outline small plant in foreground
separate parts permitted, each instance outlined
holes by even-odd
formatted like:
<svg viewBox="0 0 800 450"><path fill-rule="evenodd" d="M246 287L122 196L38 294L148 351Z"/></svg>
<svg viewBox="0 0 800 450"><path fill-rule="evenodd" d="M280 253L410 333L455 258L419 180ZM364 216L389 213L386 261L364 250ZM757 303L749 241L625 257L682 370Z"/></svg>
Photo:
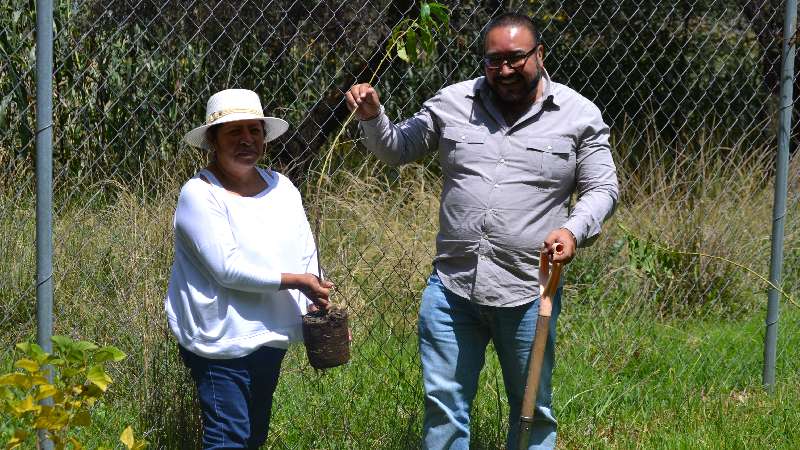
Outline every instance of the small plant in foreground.
<svg viewBox="0 0 800 450"><path fill-rule="evenodd" d="M15 370L0 376L0 415L12 419L11 437L3 436L5 449L14 449L36 439L36 431L43 430L57 450L68 448L81 449L85 447L71 432L78 428L92 426L91 411L108 389L112 381L105 368L107 363L120 361L127 356L114 346L100 347L88 341L76 341L64 336L52 336L54 351L50 354L34 343L19 343L16 347L23 356L14 363ZM121 433L120 440L126 448L139 450L146 447L145 441L135 439L130 425ZM51 367L53 371L52 383L48 378ZM51 404L39 404L48 398Z"/></svg>

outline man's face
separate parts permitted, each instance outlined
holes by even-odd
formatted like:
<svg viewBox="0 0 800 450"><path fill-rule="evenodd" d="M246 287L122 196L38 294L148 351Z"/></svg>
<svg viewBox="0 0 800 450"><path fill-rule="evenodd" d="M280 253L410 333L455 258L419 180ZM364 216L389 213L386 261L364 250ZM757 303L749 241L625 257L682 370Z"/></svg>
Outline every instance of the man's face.
<svg viewBox="0 0 800 450"><path fill-rule="evenodd" d="M218 162L226 166L230 165L239 166L254 166L263 155L265 139L262 120L242 120L222 124L217 132L215 142L213 142Z"/></svg>
<svg viewBox="0 0 800 450"><path fill-rule="evenodd" d="M516 26L503 26L492 29L485 37L484 70L488 84L501 103L518 105L532 102L538 85L542 75L541 63L543 55L543 47L535 42L535 38L527 28Z"/></svg>

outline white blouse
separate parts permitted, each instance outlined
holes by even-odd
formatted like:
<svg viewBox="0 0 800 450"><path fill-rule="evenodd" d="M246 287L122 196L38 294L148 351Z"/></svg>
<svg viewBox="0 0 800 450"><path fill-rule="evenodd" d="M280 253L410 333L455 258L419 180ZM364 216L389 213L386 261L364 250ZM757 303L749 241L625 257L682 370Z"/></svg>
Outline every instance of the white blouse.
<svg viewBox="0 0 800 450"><path fill-rule="evenodd" d="M276 172L258 168L267 185L266 189L252 197L241 197L226 191L210 171L204 169L182 186L174 217L175 253L165 304L169 326L182 347L206 358L223 359L245 356L264 345L286 349L291 342L301 341L300 317L311 302L298 290L279 290L282 273L317 273L316 247L302 204L300 193L288 178Z"/></svg>

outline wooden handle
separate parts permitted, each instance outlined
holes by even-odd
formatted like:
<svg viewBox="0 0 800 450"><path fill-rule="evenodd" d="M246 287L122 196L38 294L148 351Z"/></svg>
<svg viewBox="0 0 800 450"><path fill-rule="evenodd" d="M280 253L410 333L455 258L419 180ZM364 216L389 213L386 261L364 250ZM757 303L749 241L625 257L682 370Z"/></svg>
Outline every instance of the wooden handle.
<svg viewBox="0 0 800 450"><path fill-rule="evenodd" d="M560 263L550 263L549 255L546 249L542 249L540 256L539 280L540 284L540 299L539 316L551 317L552 312L552 297L558 287L561 272L563 265ZM554 243L554 254L560 254L563 252L563 243Z"/></svg>
<svg viewBox="0 0 800 450"><path fill-rule="evenodd" d="M519 423L519 430L517 438L517 449L524 450L528 448L529 438L534 416L537 394L540 382L546 344L549 334L549 323L552 310L552 297L558 288L562 267L561 263L551 263L547 250L542 249L540 257L539 279L540 287L540 302L535 334L532 345L525 389L521 405ZM562 254L564 244L556 243L553 249L555 254Z"/></svg>

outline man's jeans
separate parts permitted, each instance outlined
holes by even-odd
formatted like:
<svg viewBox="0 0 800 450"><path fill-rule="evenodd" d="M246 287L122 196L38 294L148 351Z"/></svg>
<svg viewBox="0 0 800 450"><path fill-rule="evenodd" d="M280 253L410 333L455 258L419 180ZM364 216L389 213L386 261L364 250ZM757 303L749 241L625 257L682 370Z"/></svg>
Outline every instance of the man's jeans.
<svg viewBox="0 0 800 450"><path fill-rule="evenodd" d="M423 448L432 450L447 449L468 450L470 437L469 422L470 411L478 386L480 371L484 365L486 345L492 340L500 361L509 404L509 431L507 437L507 448L516 448L519 414L526 380L529 357L538 315L539 300L521 306L506 308L477 305L445 289L435 272L429 279L423 294L419 315L419 345L422 363L425 394L425 408ZM561 288L553 298L553 308L541 377L529 449L553 449L556 441L556 421L551 410L551 379L554 360L555 326L560 307Z"/></svg>
<svg viewBox="0 0 800 450"><path fill-rule="evenodd" d="M184 362L190 370L196 385L202 414L203 430L203 450L242 449L258 449L265 441L268 433L273 394L276 388L281 365L286 350L264 346L250 354L240 358L215 360L202 357L180 347L180 353Z"/></svg>

